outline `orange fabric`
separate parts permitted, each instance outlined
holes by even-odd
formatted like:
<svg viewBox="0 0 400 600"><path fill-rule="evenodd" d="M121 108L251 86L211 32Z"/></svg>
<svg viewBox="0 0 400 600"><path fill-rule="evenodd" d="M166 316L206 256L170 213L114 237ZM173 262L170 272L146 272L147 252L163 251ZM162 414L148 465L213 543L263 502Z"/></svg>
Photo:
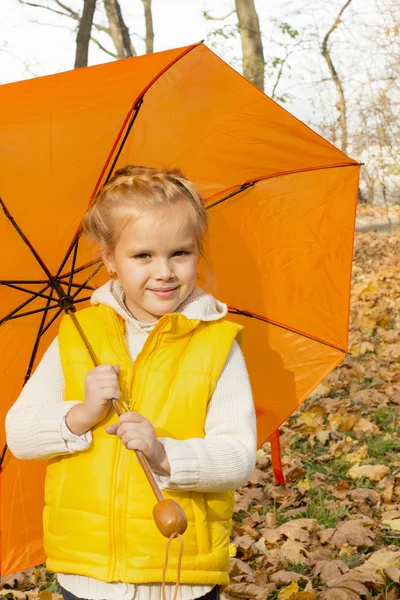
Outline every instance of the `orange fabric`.
<svg viewBox="0 0 400 600"><path fill-rule="evenodd" d="M313 389L344 358L347 342L352 251L359 165L306 126L249 83L202 44L190 46L22 82L0 86L0 197L52 273L56 272L80 222L83 213L99 184L103 182L122 142L133 107L142 96L144 100L115 168L130 164L182 168L195 183L211 205L247 181L257 180L254 186L209 209L210 231L207 249L216 284L213 293L233 308L257 314L264 320L231 314L230 318L245 326L244 349L256 400L259 444L263 443ZM13 573L43 561L41 542L41 522L44 463L23 463L7 454L1 476L1 574ZM41 317L40 313L2 323L0 342L1 421L20 391ZM0 208L0 280L45 280L43 271ZM1 286L0 319L28 298L27 293ZM93 249L81 241L76 264L82 265L95 256ZM58 320L42 338L35 365L57 330ZM26 306L26 311L42 307L46 300L38 299ZM73 278L76 283L84 282L88 271L82 271ZM0 431L0 449L5 441L3 424ZM105 281L101 271L94 282ZM45 284L36 284L29 287L39 290ZM62 271L70 271L70 259Z"/></svg>

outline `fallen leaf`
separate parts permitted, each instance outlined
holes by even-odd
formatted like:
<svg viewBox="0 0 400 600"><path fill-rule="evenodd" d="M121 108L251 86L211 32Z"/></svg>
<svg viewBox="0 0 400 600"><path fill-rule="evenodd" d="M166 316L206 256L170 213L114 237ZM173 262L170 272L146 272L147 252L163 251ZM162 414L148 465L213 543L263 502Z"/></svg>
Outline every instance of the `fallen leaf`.
<svg viewBox="0 0 400 600"><path fill-rule="evenodd" d="M333 530L332 536L328 538L328 544L340 550L344 544L350 544L357 547L366 546L373 546L375 542L375 534L370 529L366 522L359 520L355 520L351 521L346 521L339 524L337 528Z"/></svg>
<svg viewBox="0 0 400 600"><path fill-rule="evenodd" d="M364 434L375 434L379 432L379 429L377 425L369 420L365 418L361 418L355 426L354 425L353 431L357 433L358 432Z"/></svg>
<svg viewBox="0 0 400 600"><path fill-rule="evenodd" d="M383 548L378 550L371 555L366 562L374 566L378 567L382 569L386 569L390 567L396 567L400 568L400 551L392 551L386 548Z"/></svg>
<svg viewBox="0 0 400 600"><path fill-rule="evenodd" d="M304 547L300 542L290 540L286 540L282 545L280 549L284 558L290 563L297 564L305 564L306 560L305 556L307 553Z"/></svg>
<svg viewBox="0 0 400 600"><path fill-rule="evenodd" d="M389 567L385 569L385 571L386 575L393 581L396 583L400 583L400 569L396 567Z"/></svg>
<svg viewBox="0 0 400 600"><path fill-rule="evenodd" d="M278 527L279 533L284 536L291 540L294 540L305 543L309 541L311 533L319 529L318 521L315 519L309 519L301 518L300 519L296 519L287 522Z"/></svg>
<svg viewBox="0 0 400 600"><path fill-rule="evenodd" d="M347 472L347 476L354 480L366 477L373 481L379 481L385 477L389 472L389 467L385 465L366 465L358 466L360 465L355 465Z"/></svg>
<svg viewBox="0 0 400 600"><path fill-rule="evenodd" d="M241 581L254 582L256 579L256 574L254 570L248 564L241 560L233 557L230 561L230 577L236 581L241 582Z"/></svg>
<svg viewBox="0 0 400 600"><path fill-rule="evenodd" d="M341 560L326 560L318 562L315 566L314 571L314 575L319 578L322 583L326 584L330 581L337 578L341 575L349 571L349 567Z"/></svg>
<svg viewBox="0 0 400 600"><path fill-rule="evenodd" d="M296 572L290 571L280 570L275 573L269 576L269 581L274 583L279 586L288 585L295 581L297 582L301 580L305 580L308 581L308 577Z"/></svg>
<svg viewBox="0 0 400 600"><path fill-rule="evenodd" d="M351 431L356 424L361 418L361 413L356 413L354 414L333 414L329 415L328 420L333 431L341 431L346 432Z"/></svg>
<svg viewBox="0 0 400 600"><path fill-rule="evenodd" d="M367 445L363 445L353 452L346 454L343 456L343 460L352 464L359 464L362 460L366 458L368 454L368 447Z"/></svg>
<svg viewBox="0 0 400 600"><path fill-rule="evenodd" d="M389 526L393 531L400 531L400 519L393 519L391 520L382 520L382 523Z"/></svg>
<svg viewBox="0 0 400 600"><path fill-rule="evenodd" d="M299 590L298 582L294 581L287 587L282 589L278 594L278 599L281 600L289 600L293 594Z"/></svg>
<svg viewBox="0 0 400 600"><path fill-rule="evenodd" d="M272 593L276 590L275 584L269 584L239 583L234 583L229 585L226 589L226 593L232 596L237 597L255 600L264 600Z"/></svg>
<svg viewBox="0 0 400 600"><path fill-rule="evenodd" d="M326 430L322 431L320 431L316 433L316 438L319 442L321 445L325 445L327 441L328 441L330 436L330 432Z"/></svg>

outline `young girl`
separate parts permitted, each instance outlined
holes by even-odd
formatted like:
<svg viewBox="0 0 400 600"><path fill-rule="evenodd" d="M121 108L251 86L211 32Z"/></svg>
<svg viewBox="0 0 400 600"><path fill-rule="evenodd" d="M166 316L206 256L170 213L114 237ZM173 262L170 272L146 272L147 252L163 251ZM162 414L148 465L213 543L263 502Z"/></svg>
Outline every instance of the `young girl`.
<svg viewBox="0 0 400 600"><path fill-rule="evenodd" d="M178 598L182 600L219 598L219 586L228 584L229 557L228 552L234 489L248 481L254 467L256 447L255 417L250 385L243 356L236 340L242 328L226 319L227 306L195 286L198 263L207 226L204 204L193 184L179 171L129 166L119 171L102 189L84 217L83 231L98 244L112 279L93 293L90 307L75 313L101 365L95 369L69 315L64 316L58 334L8 414L6 422L8 444L12 453L20 459L51 459L47 468L44 519L44 540L48 568L57 572L65 600L159 600L166 540L157 530L152 514L155 499L133 450L143 451L166 497L175 499L184 509L188 520ZM171 544L167 581L167 597L172 598L178 563L178 542ZM112 408L111 399L116 397L127 410L119 419Z"/></svg>

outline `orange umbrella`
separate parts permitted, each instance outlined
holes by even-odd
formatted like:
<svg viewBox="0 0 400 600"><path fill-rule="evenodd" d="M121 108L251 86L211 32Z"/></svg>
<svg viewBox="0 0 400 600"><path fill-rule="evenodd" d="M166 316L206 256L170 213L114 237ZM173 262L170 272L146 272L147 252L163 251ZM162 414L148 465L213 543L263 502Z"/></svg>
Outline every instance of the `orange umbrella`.
<svg viewBox="0 0 400 600"><path fill-rule="evenodd" d="M194 181L206 199L210 223L208 255L216 284L215 295L229 304L232 319L245 325L245 353L257 407L259 444L264 442L327 374L339 364L346 355L352 251L359 170L359 165L280 107L221 60L202 43L190 46L0 87L0 177L1 311L0 370L2 394L1 422L56 332L60 314L59 295L68 294L82 308L90 295L93 257L91 249L77 233L83 212L99 188L116 169L128 164L181 168ZM1 574L9 574L43 562L42 524L44 462L21 462L5 452L1 476ZM99 270L93 282L103 283L105 274ZM0 450L5 444L4 425L0 432Z"/></svg>

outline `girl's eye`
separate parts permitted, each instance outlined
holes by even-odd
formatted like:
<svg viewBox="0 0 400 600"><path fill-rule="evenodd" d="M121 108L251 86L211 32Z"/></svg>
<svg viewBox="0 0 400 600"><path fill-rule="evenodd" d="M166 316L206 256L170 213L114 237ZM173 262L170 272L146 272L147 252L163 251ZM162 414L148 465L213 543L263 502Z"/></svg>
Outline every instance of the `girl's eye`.
<svg viewBox="0 0 400 600"><path fill-rule="evenodd" d="M151 255L147 253L144 253L136 255L133 257L136 259L142 259L140 260L148 259L150 256Z"/></svg>
<svg viewBox="0 0 400 600"><path fill-rule="evenodd" d="M188 251L184 250L180 250L175 252L174 251L173 256L183 256L191 254Z"/></svg>

